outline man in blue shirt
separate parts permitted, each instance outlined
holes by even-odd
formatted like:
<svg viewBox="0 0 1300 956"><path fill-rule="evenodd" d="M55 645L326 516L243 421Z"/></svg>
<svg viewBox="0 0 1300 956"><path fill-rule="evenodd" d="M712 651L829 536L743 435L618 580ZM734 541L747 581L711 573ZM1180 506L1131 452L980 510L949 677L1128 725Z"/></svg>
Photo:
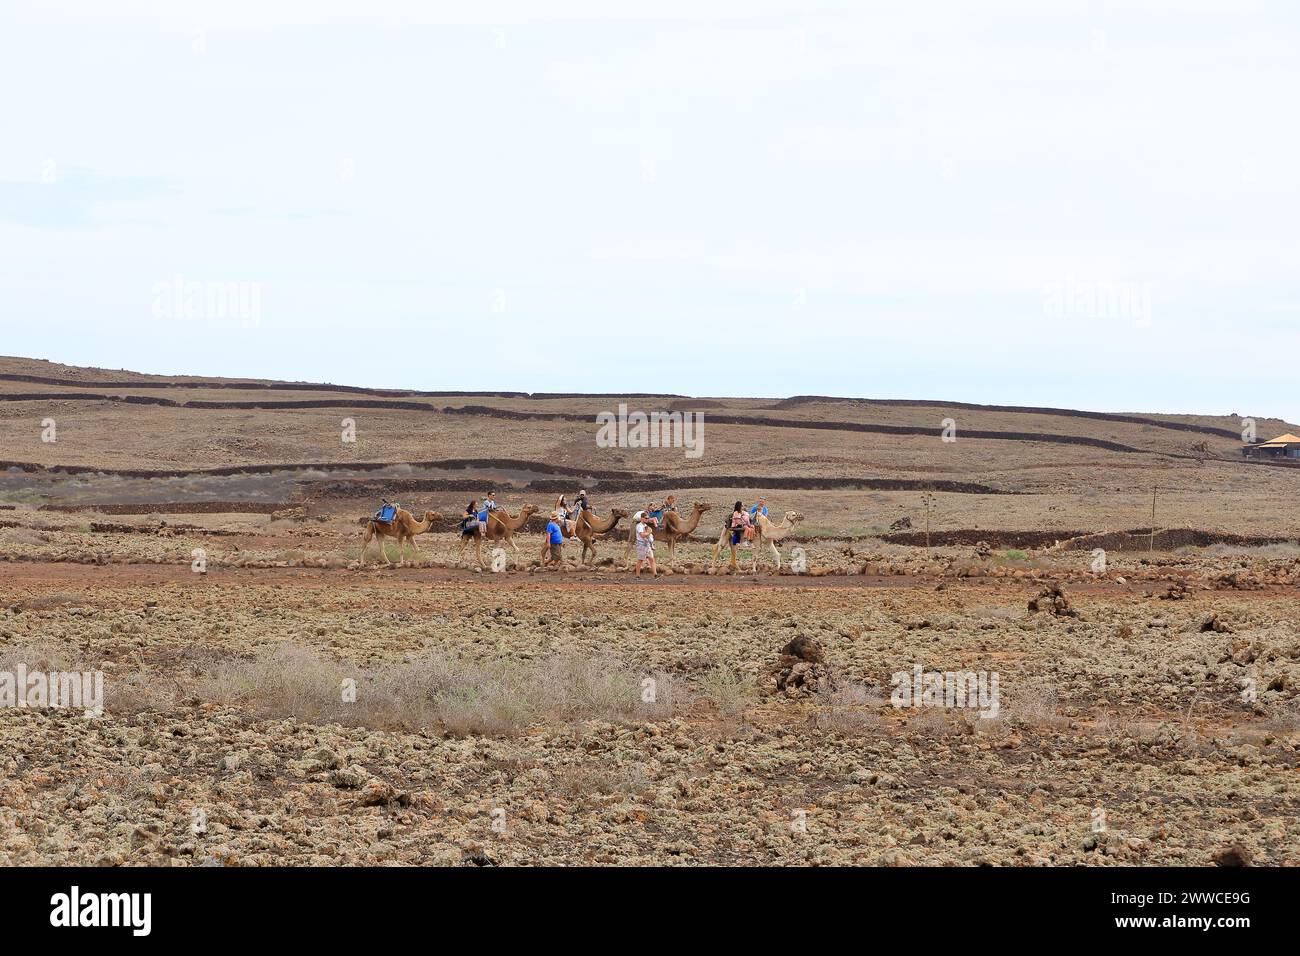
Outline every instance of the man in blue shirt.
<svg viewBox="0 0 1300 956"><path fill-rule="evenodd" d="M544 544L541 555L541 563L543 567L552 562L559 563L562 569L564 568L563 553L564 532L561 527L558 512L552 511L549 516Z"/></svg>
<svg viewBox="0 0 1300 956"><path fill-rule="evenodd" d="M751 521L755 521L759 514L766 517L768 514L767 499L764 497L759 497L756 504L750 510Z"/></svg>

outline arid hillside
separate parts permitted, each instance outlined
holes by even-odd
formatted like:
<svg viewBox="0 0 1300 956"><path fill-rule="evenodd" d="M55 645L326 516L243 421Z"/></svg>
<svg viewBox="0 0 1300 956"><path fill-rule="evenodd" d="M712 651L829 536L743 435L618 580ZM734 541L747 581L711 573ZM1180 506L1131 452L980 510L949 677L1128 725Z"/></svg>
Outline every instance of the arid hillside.
<svg viewBox="0 0 1300 956"><path fill-rule="evenodd" d="M0 360L0 442L10 478L0 477L0 504L139 504L222 500L366 510L384 496L446 512L495 486L508 506L527 500L544 506L584 485L602 507L636 508L669 492L721 508L766 491L776 509L801 511L820 532L854 537L883 532L903 517L924 526L924 492L931 491L929 523L936 530L1122 531L1150 525L1154 490L1157 526L1279 537L1300 535L1292 508L1300 468L1243 460L1241 416L1202 417L1143 413L1116 415L1055 409L1018 409L929 401L525 395L358 389L332 385L151 376L8 357ZM622 402L632 411L698 413L704 422L697 456L679 447L600 447L596 416L616 412ZM1260 417L1253 422L1261 441L1298 426Z"/></svg>

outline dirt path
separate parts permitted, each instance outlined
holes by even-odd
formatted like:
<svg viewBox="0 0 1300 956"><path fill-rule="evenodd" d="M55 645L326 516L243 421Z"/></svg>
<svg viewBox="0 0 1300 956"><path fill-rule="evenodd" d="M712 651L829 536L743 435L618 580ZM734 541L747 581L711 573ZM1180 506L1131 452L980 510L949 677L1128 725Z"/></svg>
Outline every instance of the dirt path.
<svg viewBox="0 0 1300 956"><path fill-rule="evenodd" d="M63 562L20 561L0 564L0 587L135 587L187 583L196 587L260 585L319 587L325 585L360 586L407 590L437 585L453 585L474 590L515 589L573 591L593 588L666 588L708 591L814 589L913 591L943 589L964 595L995 595L1016 600L1036 594L1044 586L1045 580L950 578L931 575L832 575L816 577L789 575L735 575L673 574L651 579L647 573L638 578L626 572L603 574L590 571L529 573L513 571L499 574L455 568L433 567L362 571L315 568L215 568L200 577L183 564L126 564L86 565ZM1065 586L1071 597L1131 597L1139 599L1158 582L1130 582L1125 584L1109 581L1071 583ZM1300 588L1272 587L1256 591L1230 592L1235 596L1257 596L1265 599L1300 598Z"/></svg>

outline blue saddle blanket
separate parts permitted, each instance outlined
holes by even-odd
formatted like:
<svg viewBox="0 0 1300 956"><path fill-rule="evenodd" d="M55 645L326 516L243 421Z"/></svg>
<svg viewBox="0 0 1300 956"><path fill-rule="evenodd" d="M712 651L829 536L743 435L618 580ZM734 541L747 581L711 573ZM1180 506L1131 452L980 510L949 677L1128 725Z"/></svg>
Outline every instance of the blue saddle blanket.
<svg viewBox="0 0 1300 956"><path fill-rule="evenodd" d="M398 508L394 505L389 504L383 506L375 515L376 520L382 522L391 522L396 516Z"/></svg>

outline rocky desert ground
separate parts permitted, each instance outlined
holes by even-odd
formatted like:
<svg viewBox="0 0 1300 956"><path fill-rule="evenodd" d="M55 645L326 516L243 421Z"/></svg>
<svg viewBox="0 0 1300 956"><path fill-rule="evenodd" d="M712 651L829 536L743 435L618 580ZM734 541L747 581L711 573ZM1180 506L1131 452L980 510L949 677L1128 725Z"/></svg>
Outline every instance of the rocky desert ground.
<svg viewBox="0 0 1300 956"><path fill-rule="evenodd" d="M0 359L0 672L103 672L104 713L45 707L0 707L0 864L189 865L347 864L1286 865L1300 864L1300 629L1300 531L1293 505L1300 470L1241 458L1242 416L1115 415L918 402L382 392L290 383L174 378ZM510 512L588 488L598 512L637 508L670 492L709 506L669 575L633 577L623 565L626 525L600 541L592 566L539 569L540 526L528 524L495 565L459 560L452 520L435 521L404 568L359 563L362 523L384 497L450 517L492 486ZM709 574L712 543L732 502L762 495L804 519L755 572ZM593 418L618 404L704 413L706 450L598 448ZM898 693L920 674L967 676L988 693L905 700ZM1250 418L1261 440L1297 426Z"/></svg>

